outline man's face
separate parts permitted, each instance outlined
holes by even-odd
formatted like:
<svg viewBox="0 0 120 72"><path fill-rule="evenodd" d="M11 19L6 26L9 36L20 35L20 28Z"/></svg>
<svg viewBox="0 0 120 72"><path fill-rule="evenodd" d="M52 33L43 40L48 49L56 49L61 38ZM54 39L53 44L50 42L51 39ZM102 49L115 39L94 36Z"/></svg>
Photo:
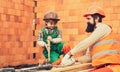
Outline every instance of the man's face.
<svg viewBox="0 0 120 72"><path fill-rule="evenodd" d="M90 15L86 17L87 26L86 31L87 32L93 32L95 27L96 23L92 16L91 17Z"/></svg>
<svg viewBox="0 0 120 72"><path fill-rule="evenodd" d="M56 22L53 20L46 20L45 23L49 29L54 29L56 26Z"/></svg>

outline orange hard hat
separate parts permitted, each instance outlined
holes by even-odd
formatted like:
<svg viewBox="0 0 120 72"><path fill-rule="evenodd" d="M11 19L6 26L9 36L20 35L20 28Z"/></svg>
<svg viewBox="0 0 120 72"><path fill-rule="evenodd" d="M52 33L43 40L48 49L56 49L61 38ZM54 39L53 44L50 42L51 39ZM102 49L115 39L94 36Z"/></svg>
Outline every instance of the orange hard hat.
<svg viewBox="0 0 120 72"><path fill-rule="evenodd" d="M88 15L99 14L103 17L105 17L105 14L102 8L97 6L92 6L87 9L87 13L86 13L82 16L87 17Z"/></svg>

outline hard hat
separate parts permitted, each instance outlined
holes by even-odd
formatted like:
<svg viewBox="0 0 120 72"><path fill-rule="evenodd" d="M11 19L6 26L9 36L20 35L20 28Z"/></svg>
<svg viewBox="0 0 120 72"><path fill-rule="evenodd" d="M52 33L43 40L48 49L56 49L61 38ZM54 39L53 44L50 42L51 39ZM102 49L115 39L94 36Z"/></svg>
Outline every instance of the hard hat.
<svg viewBox="0 0 120 72"><path fill-rule="evenodd" d="M87 9L87 13L86 13L82 16L87 17L88 15L99 14L104 18L105 16L103 9L100 7L94 6L92 6Z"/></svg>
<svg viewBox="0 0 120 72"><path fill-rule="evenodd" d="M50 20L55 20L59 21L60 19L58 17L57 13L53 11L49 11L45 13L44 18L43 20L47 20L52 19Z"/></svg>

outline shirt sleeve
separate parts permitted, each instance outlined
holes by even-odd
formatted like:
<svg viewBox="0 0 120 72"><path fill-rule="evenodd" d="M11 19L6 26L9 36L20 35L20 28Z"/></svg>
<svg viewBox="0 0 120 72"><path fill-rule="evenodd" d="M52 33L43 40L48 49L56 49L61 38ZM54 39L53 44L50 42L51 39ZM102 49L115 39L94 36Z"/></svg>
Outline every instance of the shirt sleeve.
<svg viewBox="0 0 120 72"><path fill-rule="evenodd" d="M111 32L111 28L107 25L106 24L102 24L98 26L90 36L79 43L70 51L72 55L73 54L74 56L75 53L84 51L85 50L88 48L89 48L89 46L93 44L100 39L106 36Z"/></svg>
<svg viewBox="0 0 120 72"><path fill-rule="evenodd" d="M53 38L52 42L55 43L60 43L62 40L62 33L59 29L58 31L58 35L57 38Z"/></svg>
<svg viewBox="0 0 120 72"><path fill-rule="evenodd" d="M39 31L38 33L38 37L37 41L38 45L42 46L43 47L44 47L46 43L43 41L43 35L42 31Z"/></svg>

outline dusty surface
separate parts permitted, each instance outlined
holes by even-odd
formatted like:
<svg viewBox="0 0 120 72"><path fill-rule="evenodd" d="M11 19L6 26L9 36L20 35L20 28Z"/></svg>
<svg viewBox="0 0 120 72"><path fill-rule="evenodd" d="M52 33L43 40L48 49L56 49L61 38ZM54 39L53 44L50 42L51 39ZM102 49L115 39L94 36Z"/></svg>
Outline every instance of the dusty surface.
<svg viewBox="0 0 120 72"><path fill-rule="evenodd" d="M91 63L87 63L83 64L76 64L69 66L55 66L50 70L38 70L33 68L23 69L15 72L22 72L20 71L25 72L80 72L78 71L82 72L80 71L92 68Z"/></svg>

